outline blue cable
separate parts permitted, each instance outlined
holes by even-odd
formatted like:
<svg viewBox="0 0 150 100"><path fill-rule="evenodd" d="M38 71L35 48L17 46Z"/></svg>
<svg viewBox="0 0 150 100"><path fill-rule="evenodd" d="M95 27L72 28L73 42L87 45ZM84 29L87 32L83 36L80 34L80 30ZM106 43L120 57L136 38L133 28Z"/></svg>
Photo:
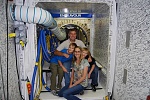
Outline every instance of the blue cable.
<svg viewBox="0 0 150 100"><path fill-rule="evenodd" d="M46 58L47 61L50 61L50 59L48 55L46 44L45 33L43 29L42 34L40 34L41 36L41 41L42 49L43 53Z"/></svg>
<svg viewBox="0 0 150 100"><path fill-rule="evenodd" d="M56 48L57 48L58 44L56 36L52 36L52 33L48 30L44 29L46 30L40 30L40 34L38 38L37 51L36 63L39 62L40 52L40 47L42 47L42 55L43 53L42 65L43 67L44 61L50 62L50 60L52 56L53 55ZM31 89L31 93L29 98L31 99L29 100L33 100L34 99L33 95L34 97L34 86L36 74L38 66L36 65L35 65L32 78ZM50 41L50 47L51 45L50 50L51 54L48 53L47 45L46 40L46 35L50 35L51 36ZM44 86L45 84L45 82L43 77L42 76L42 82ZM49 87L48 89L47 85L45 88L49 91L51 91ZM53 45L56 44L55 46Z"/></svg>
<svg viewBox="0 0 150 100"><path fill-rule="evenodd" d="M45 85L46 85L45 80L44 82L44 77L42 77L42 84ZM48 90L50 93L51 89L50 88L46 86L46 88L45 86L46 90Z"/></svg>

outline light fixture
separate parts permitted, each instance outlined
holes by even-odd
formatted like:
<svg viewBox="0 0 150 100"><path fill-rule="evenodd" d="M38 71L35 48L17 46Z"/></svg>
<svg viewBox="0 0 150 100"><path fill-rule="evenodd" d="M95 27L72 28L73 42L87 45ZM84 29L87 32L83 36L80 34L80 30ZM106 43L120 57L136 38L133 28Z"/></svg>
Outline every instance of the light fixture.
<svg viewBox="0 0 150 100"><path fill-rule="evenodd" d="M68 8L64 8L63 11L64 13L68 13L68 11L69 13Z"/></svg>

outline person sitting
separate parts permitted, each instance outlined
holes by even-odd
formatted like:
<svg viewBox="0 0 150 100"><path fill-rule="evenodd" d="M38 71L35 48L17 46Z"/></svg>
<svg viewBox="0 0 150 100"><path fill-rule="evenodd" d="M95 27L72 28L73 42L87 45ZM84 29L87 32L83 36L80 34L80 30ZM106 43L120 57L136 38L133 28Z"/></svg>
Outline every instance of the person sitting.
<svg viewBox="0 0 150 100"><path fill-rule="evenodd" d="M96 91L96 86L98 86L98 73L99 69L97 65L96 66L96 61L91 55L90 51L86 48L82 48L82 54L83 58L87 59L90 65L90 67L88 69L88 78L92 79L91 86L93 91Z"/></svg>
<svg viewBox="0 0 150 100"><path fill-rule="evenodd" d="M73 62L73 66L71 76L70 85L66 85L58 92L58 96L66 98L68 100L81 100L81 99L74 95L78 94L85 89L88 85L88 68L89 64L87 60L86 59L82 59L82 51L81 47L77 46L75 49L74 53Z"/></svg>

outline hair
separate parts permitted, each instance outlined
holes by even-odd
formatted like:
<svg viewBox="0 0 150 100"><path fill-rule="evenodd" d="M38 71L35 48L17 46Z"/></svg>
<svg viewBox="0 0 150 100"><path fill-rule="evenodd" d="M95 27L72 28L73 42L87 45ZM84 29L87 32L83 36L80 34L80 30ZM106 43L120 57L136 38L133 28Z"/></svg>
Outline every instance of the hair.
<svg viewBox="0 0 150 100"><path fill-rule="evenodd" d="M82 48L80 46L76 46L78 47L75 47L74 51L76 48L79 48L82 53ZM74 54L73 59L73 63L77 60ZM82 59L82 58L81 54L80 57L80 63Z"/></svg>
<svg viewBox="0 0 150 100"><path fill-rule="evenodd" d="M87 51L87 56L84 58L87 59L91 56L90 50L89 52L88 48L84 47L83 49L82 47L82 51Z"/></svg>
<svg viewBox="0 0 150 100"><path fill-rule="evenodd" d="M77 44L75 43L71 43L70 42L69 47L72 46L77 47Z"/></svg>
<svg viewBox="0 0 150 100"><path fill-rule="evenodd" d="M83 50L81 51L87 51L87 53L90 57L91 55L91 54L89 50L87 50L89 49L85 47L81 49Z"/></svg>
<svg viewBox="0 0 150 100"><path fill-rule="evenodd" d="M75 31L77 34L77 31L74 27L73 29L69 29L69 33L68 31L69 35L71 31Z"/></svg>

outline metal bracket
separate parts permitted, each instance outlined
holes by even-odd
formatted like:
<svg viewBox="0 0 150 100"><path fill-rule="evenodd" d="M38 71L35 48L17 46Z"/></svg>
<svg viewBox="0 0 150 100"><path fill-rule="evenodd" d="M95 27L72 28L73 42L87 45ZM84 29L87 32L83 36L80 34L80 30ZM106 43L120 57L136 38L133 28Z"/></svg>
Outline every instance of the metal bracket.
<svg viewBox="0 0 150 100"><path fill-rule="evenodd" d="M27 34L27 26L26 26L22 24L23 25L18 25L14 26L16 30L15 31L16 35L16 39L15 40L16 44L19 44L21 40L22 42L20 43L26 44L27 42L27 38L26 40ZM23 46L25 45L20 44Z"/></svg>

